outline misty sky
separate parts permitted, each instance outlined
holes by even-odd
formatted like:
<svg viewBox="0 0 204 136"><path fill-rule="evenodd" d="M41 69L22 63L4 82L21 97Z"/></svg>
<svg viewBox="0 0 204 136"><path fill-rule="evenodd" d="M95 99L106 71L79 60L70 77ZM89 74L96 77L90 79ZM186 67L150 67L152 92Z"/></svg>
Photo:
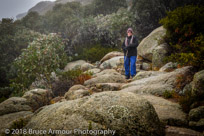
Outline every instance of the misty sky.
<svg viewBox="0 0 204 136"><path fill-rule="evenodd" d="M27 12L31 7L35 6L38 2L43 1L56 1L54 0L0 0L0 21L3 18L14 18L15 20L16 15L20 14L21 13Z"/></svg>

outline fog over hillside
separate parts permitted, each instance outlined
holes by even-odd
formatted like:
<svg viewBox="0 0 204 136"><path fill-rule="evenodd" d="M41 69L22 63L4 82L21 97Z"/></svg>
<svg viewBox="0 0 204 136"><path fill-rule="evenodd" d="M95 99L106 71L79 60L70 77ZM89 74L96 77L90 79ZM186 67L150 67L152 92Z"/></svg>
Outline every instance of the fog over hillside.
<svg viewBox="0 0 204 136"><path fill-rule="evenodd" d="M0 19L5 18L14 18L14 20L17 14L18 16L18 14L27 12L27 11L38 3L38 2L43 1L56 1L54 0L0 0Z"/></svg>

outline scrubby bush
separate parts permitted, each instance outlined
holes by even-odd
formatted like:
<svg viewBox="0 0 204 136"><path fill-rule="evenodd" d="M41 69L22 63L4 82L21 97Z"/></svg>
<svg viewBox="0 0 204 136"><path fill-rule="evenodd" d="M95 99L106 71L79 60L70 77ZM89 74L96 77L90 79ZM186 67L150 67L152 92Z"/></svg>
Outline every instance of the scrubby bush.
<svg viewBox="0 0 204 136"><path fill-rule="evenodd" d="M83 85L86 80L90 79L92 74L90 73L82 73L84 72L80 69L74 69L76 70L71 70L64 72L59 72L57 73L59 78L59 80L53 83L52 87L52 91L55 96L64 96L64 95L69 89L71 87L76 84L81 84Z"/></svg>
<svg viewBox="0 0 204 136"><path fill-rule="evenodd" d="M47 83L47 87L51 89L51 72L56 71L56 69L64 68L64 67L67 62L66 53L65 55L64 48L64 43L63 43L61 38L58 36L54 34L49 34L51 35L41 35L41 37L35 40L31 43L29 44L28 48L23 50L22 54L15 60L14 65L16 67L17 71L17 76L16 78L11 81L13 81L11 85L17 94L26 91L31 84L36 80L43 80Z"/></svg>
<svg viewBox="0 0 204 136"><path fill-rule="evenodd" d="M77 60L82 59L93 63L102 59L107 53L118 50L119 49L107 47L104 47L100 45L94 45L96 46L92 46L87 48L83 48L83 49L78 51L78 56L74 57L74 60Z"/></svg>
<svg viewBox="0 0 204 136"><path fill-rule="evenodd" d="M204 25L203 27L204 21L204 6L184 6L186 7L181 7L176 9L176 10L169 12L168 13L167 17L164 18L159 22L162 23L167 30L166 36L166 40L169 44L172 50L172 54L169 58L170 61L174 61L178 62L183 65L191 65L196 67L199 69L203 69L204 67L204 55L203 57L204 51Z"/></svg>

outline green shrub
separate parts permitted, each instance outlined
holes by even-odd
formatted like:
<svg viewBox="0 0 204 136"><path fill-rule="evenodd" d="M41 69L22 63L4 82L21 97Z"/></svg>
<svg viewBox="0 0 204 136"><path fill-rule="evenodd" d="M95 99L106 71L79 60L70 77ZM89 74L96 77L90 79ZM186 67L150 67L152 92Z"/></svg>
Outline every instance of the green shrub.
<svg viewBox="0 0 204 136"><path fill-rule="evenodd" d="M172 53L170 57L169 56L169 61L174 61L178 62L183 65L191 65L196 67L200 69L204 69L204 55L203 57L204 49L204 6L184 6L186 7L181 7L176 9L176 10L169 12L168 13L167 17L164 18L160 20L160 23L164 25L164 26L167 30L166 36L166 40L169 44L172 49Z"/></svg>
<svg viewBox="0 0 204 136"><path fill-rule="evenodd" d="M163 97L167 99L170 98L174 97L173 96L172 92L174 91L169 91L165 90L164 94L163 92Z"/></svg>
<svg viewBox="0 0 204 136"><path fill-rule="evenodd" d="M74 60L82 59L88 61L92 62L92 63L97 61L101 61L99 60L101 59L108 53L119 49L107 47L104 47L100 45L96 45L91 47L85 48L84 47L81 51L77 51L79 52L78 55L79 56L74 57Z"/></svg>
<svg viewBox="0 0 204 136"><path fill-rule="evenodd" d="M68 90L71 87L76 84L81 84L83 85L85 81L91 78L92 73L83 73L83 72L79 67L78 69L66 71L67 72L57 72L57 74L59 78L59 80L53 83L52 87L52 91L55 96L64 96L64 95Z"/></svg>
<svg viewBox="0 0 204 136"><path fill-rule="evenodd" d="M27 49L24 49L21 55L15 60L14 65L16 67L17 71L17 77L14 79L12 81L11 87L13 87L14 91L15 94L21 93L27 90L30 85L36 80L43 80L47 83L47 87L51 89L51 72L56 71L56 69L64 68L64 67L67 62L66 53L65 55L64 49L64 45L61 39L61 38L54 34L49 34L51 35L43 35L39 38L30 43Z"/></svg>

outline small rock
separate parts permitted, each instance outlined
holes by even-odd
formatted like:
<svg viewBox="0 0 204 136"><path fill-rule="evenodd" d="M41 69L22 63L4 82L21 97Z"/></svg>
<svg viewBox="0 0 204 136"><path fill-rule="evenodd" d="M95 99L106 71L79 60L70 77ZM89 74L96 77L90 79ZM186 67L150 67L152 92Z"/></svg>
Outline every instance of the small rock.
<svg viewBox="0 0 204 136"><path fill-rule="evenodd" d="M161 44L158 46L153 50L152 63L152 68L153 70L157 70L161 68L161 67L165 65L165 60L169 54L170 52L169 45L165 43Z"/></svg>
<svg viewBox="0 0 204 136"><path fill-rule="evenodd" d="M27 100L25 98L17 97L12 97L6 100L1 103L0 104L0 115L8 114L11 113L23 111L29 111L33 110L31 108L28 104L29 104Z"/></svg>
<svg viewBox="0 0 204 136"><path fill-rule="evenodd" d="M89 63L85 63L81 65L82 72L83 71L85 71L95 68L95 66Z"/></svg>
<svg viewBox="0 0 204 136"><path fill-rule="evenodd" d="M96 88L101 89L103 91L116 91L120 90L121 86L121 83L98 83L97 85L96 83Z"/></svg>
<svg viewBox="0 0 204 136"><path fill-rule="evenodd" d="M125 55L121 52L114 51L112 52L111 52L105 55L100 61L100 63L104 63L103 62L110 59L114 57L120 56L124 56Z"/></svg>
<svg viewBox="0 0 204 136"><path fill-rule="evenodd" d="M27 124L27 123L31 118L33 115L34 114L30 111L22 111L18 112L7 114L0 116L0 134L2 134L4 136L5 134L5 130L8 129L17 129L16 126L17 125L22 126ZM16 124L18 122L22 124ZM14 125L14 121L15 122L16 125Z"/></svg>
<svg viewBox="0 0 204 136"><path fill-rule="evenodd" d="M172 126L167 126L166 131L165 129L166 135L164 136L203 136L201 133L187 128L183 128Z"/></svg>
<svg viewBox="0 0 204 136"><path fill-rule="evenodd" d="M204 70L201 71L196 73L194 76L192 84L192 93L193 95L202 97L203 100L204 98Z"/></svg>
<svg viewBox="0 0 204 136"><path fill-rule="evenodd" d="M26 98L30 106L32 107L33 111L34 111L43 106L50 104L50 101L53 97L53 95L51 91L43 89L34 89L32 90L31 90L27 92L23 95L23 98Z"/></svg>
<svg viewBox="0 0 204 136"><path fill-rule="evenodd" d="M70 88L68 92L66 93L64 97L65 97L66 100L72 100L84 97L84 96L88 96L92 94L91 93L88 88L84 87L86 86L78 85L74 85L74 86Z"/></svg>
<svg viewBox="0 0 204 136"><path fill-rule="evenodd" d="M64 69L65 72L69 70L72 70L77 68L81 68L82 65L86 63L86 61L82 60L76 60L78 61L71 62L66 65Z"/></svg>
<svg viewBox="0 0 204 136"><path fill-rule="evenodd" d="M171 72L177 68L177 63L170 62L166 64L158 70L161 72Z"/></svg>
<svg viewBox="0 0 204 136"><path fill-rule="evenodd" d="M147 63L143 62L141 66L142 71L143 70L146 70L147 71L152 69L152 67L150 63Z"/></svg>
<svg viewBox="0 0 204 136"><path fill-rule="evenodd" d="M204 118L204 106L200 106L196 108L190 110L189 115L189 120L192 121L198 121L202 118Z"/></svg>
<svg viewBox="0 0 204 136"><path fill-rule="evenodd" d="M100 69L111 69L115 68L115 69L119 66L123 65L124 62L121 62L121 58L123 61L124 57L125 56L116 56L118 57L114 57L110 59L105 61L100 65Z"/></svg>
<svg viewBox="0 0 204 136"><path fill-rule="evenodd" d="M94 68L95 69L91 69L89 70L84 72L86 73L89 72L87 73L92 73L94 75L102 71L100 70L102 69Z"/></svg>

